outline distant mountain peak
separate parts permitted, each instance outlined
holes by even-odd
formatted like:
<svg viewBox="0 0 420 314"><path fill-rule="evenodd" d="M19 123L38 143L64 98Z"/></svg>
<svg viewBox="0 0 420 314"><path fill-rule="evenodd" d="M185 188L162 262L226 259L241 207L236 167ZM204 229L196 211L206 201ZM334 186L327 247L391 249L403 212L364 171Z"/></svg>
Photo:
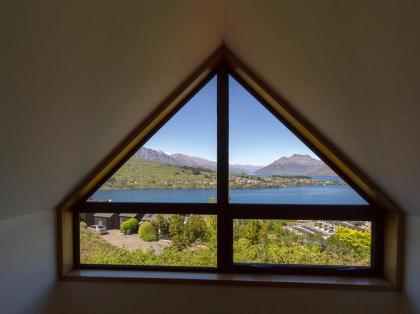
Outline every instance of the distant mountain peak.
<svg viewBox="0 0 420 314"><path fill-rule="evenodd" d="M255 172L255 174L260 175L266 176L277 175L292 176L296 175L313 176L336 176L336 174L322 161L314 158L306 154L294 154L289 157L284 156L278 159L269 165L260 169Z"/></svg>

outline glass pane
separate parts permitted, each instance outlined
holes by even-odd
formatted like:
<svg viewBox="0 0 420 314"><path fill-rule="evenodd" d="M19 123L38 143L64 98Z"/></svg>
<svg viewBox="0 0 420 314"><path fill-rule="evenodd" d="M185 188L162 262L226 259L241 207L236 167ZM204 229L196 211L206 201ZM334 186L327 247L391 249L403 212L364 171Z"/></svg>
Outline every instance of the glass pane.
<svg viewBox="0 0 420 314"><path fill-rule="evenodd" d="M365 200L361 197L335 173L297 137L231 76L229 82L229 172L230 202L235 203L283 204L367 204Z"/></svg>
<svg viewBox="0 0 420 314"><path fill-rule="evenodd" d="M334 221L312 220L271 220L239 219L234 221L234 235L233 254L235 263L314 265L357 266L370 266L371 254L371 223L367 221Z"/></svg>
<svg viewBox="0 0 420 314"><path fill-rule="evenodd" d="M210 81L178 112L161 128L151 138L142 148L140 148L88 201L143 202L185 202L202 203L211 202L216 199L216 158L217 154L216 87L216 78Z"/></svg>
<svg viewBox="0 0 420 314"><path fill-rule="evenodd" d="M80 264L115 265L160 266L175 266L216 267L217 220L216 216L208 215L185 215L138 213L80 213Z"/></svg>

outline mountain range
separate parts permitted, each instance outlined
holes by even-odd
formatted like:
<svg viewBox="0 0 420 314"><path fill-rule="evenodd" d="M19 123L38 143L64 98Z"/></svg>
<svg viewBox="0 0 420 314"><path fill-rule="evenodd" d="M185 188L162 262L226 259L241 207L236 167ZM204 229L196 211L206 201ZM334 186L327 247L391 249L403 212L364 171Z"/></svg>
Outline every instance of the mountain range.
<svg viewBox="0 0 420 314"><path fill-rule="evenodd" d="M298 175L311 176L336 176L336 174L323 162L306 155L295 154L289 157L282 157L279 159L264 167L251 165L241 165L239 164L229 165L229 171L232 173L244 173L252 175L268 176L275 175L294 176ZM217 165L215 161L211 161L203 158L178 153L172 154L168 154L162 151L142 147L136 152L134 156L140 159L182 166L206 168L212 170L216 170Z"/></svg>

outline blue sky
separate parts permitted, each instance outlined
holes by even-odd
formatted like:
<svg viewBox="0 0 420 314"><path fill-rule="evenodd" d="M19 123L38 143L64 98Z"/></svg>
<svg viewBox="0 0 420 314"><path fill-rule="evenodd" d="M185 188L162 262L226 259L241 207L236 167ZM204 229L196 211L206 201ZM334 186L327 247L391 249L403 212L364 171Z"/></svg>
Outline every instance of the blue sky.
<svg viewBox="0 0 420 314"><path fill-rule="evenodd" d="M291 132L237 82L231 77L229 83L229 99L230 103L229 114L229 144L230 164L241 164L266 165L283 156L289 156L293 154L307 154L315 158L320 159ZM180 111L157 132L144 146L148 148L159 150L172 154L181 153L200 157L215 161L217 153L216 124L216 79L214 78L195 95Z"/></svg>

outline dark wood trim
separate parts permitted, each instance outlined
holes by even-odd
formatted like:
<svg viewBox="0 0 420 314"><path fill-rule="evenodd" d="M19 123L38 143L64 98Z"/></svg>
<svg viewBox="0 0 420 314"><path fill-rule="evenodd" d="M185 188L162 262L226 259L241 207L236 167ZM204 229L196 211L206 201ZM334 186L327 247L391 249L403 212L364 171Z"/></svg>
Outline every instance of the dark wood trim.
<svg viewBox="0 0 420 314"><path fill-rule="evenodd" d="M311 205L282 205L278 206L274 205L241 205L231 205L225 210L230 212L231 216L237 218L249 218L272 219L298 219L303 220L307 219L324 220L374 220L384 215L374 207L370 206L350 206L352 205L343 206L329 205L331 206Z"/></svg>
<svg viewBox="0 0 420 314"><path fill-rule="evenodd" d="M229 204L229 160L229 97L228 74L225 66L221 64L218 70L217 77L217 131L217 192L217 203L222 207Z"/></svg>
<svg viewBox="0 0 420 314"><path fill-rule="evenodd" d="M78 268L80 265L80 225L79 212L77 211L73 211L73 258L73 262L74 268Z"/></svg>
<svg viewBox="0 0 420 314"><path fill-rule="evenodd" d="M371 226L372 230L371 231L371 236L372 240L371 245L371 264L373 269L375 269L378 276L384 277L384 215L382 215L373 220Z"/></svg>
<svg viewBox="0 0 420 314"><path fill-rule="evenodd" d="M217 240L217 250L218 270L222 272L230 271L232 261L232 245L233 241L231 220L227 214L226 209L229 204L229 104L229 94L228 73L226 67L222 61L219 67L217 76L218 80L217 114L217 159L217 182L218 188L217 203L219 210L217 221L217 229L218 233Z"/></svg>
<svg viewBox="0 0 420 314"><path fill-rule="evenodd" d="M233 273L241 273L245 274L247 273L270 274L297 275L324 276L332 276L365 277L376 277L379 275L373 267L349 266L321 265L313 265L279 264L239 263L234 263L232 269Z"/></svg>
<svg viewBox="0 0 420 314"><path fill-rule="evenodd" d="M78 268L80 269L97 270L119 270L123 269L126 270L149 271L155 271L178 272L192 272L190 273L199 272L217 272L217 266L212 267L188 266L189 267L181 266L167 266L161 265L163 266L155 265L112 265L90 264L80 264Z"/></svg>
<svg viewBox="0 0 420 314"><path fill-rule="evenodd" d="M157 213L200 214L219 214L228 213L230 216L238 218L285 219L321 219L326 216L331 220L373 220L383 216L383 212L374 206L354 205L313 205L261 204L228 204L221 206L217 204L201 203L125 203L90 202L92 203L83 203L73 209L74 211L81 212L109 212L121 212L132 213L143 212Z"/></svg>
<svg viewBox="0 0 420 314"><path fill-rule="evenodd" d="M82 203L73 210L81 212L117 212L134 213L138 212L163 213L171 213L176 212L182 214L200 213L203 214L217 214L217 204L201 203L130 203L126 203L114 202L110 203L104 202L88 202L86 203Z"/></svg>

